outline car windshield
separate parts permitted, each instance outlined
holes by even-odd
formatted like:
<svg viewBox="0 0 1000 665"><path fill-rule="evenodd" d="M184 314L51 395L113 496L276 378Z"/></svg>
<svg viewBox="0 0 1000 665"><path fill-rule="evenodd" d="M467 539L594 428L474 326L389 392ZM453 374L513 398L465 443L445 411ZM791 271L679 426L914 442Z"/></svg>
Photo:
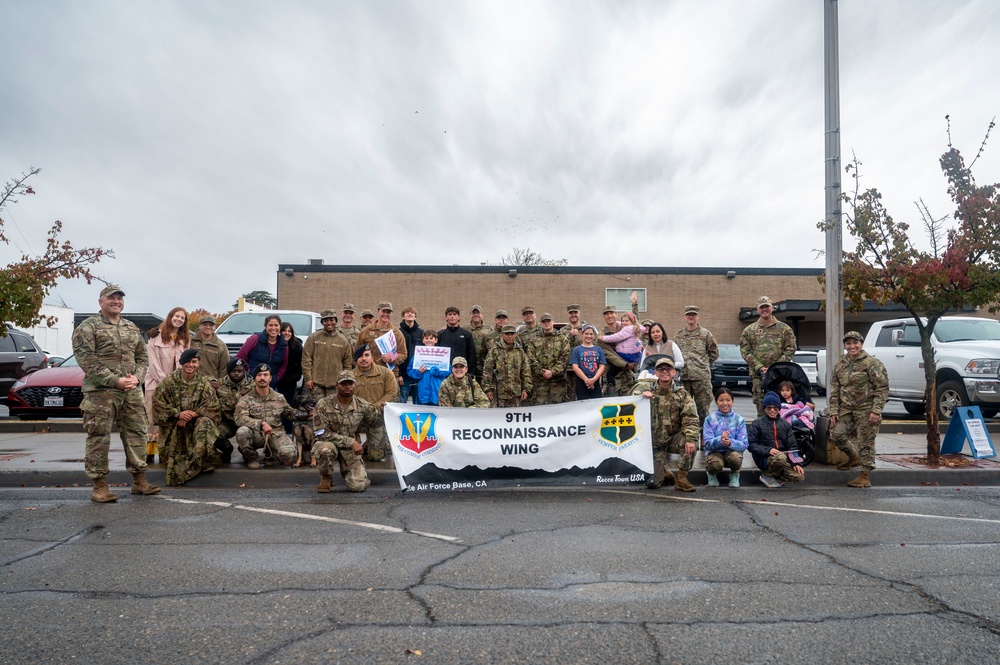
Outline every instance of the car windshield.
<svg viewBox="0 0 1000 665"><path fill-rule="evenodd" d="M719 352L719 360L743 360L738 346L733 344L718 344Z"/></svg>
<svg viewBox="0 0 1000 665"><path fill-rule="evenodd" d="M271 314L268 312L243 312L231 315L218 328L216 332L220 335L226 334L235 335L248 335L264 331L264 319ZM308 314L281 314L280 317L282 322L290 322L294 329L297 337L307 337L312 331L312 317Z"/></svg>
<svg viewBox="0 0 1000 665"><path fill-rule="evenodd" d="M947 320L941 319L935 326L934 333L941 342L980 341L1000 341L1000 322L992 320L972 319L955 319Z"/></svg>
<svg viewBox="0 0 1000 665"><path fill-rule="evenodd" d="M79 366L75 356L70 356L57 365L59 367L77 367Z"/></svg>

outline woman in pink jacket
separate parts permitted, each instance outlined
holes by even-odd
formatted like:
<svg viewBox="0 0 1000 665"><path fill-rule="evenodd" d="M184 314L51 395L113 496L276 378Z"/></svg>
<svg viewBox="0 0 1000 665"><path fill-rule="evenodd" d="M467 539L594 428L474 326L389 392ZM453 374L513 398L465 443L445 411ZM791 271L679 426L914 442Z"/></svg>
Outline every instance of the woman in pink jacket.
<svg viewBox="0 0 1000 665"><path fill-rule="evenodd" d="M156 451L158 428L152 425L152 400L154 391L163 379L178 368L180 355L190 346L187 311L181 307L174 307L159 327L150 332L148 347L149 365L144 382L147 413L149 420L149 440L151 445L147 445L147 463ZM166 451L159 451L162 462L166 457Z"/></svg>

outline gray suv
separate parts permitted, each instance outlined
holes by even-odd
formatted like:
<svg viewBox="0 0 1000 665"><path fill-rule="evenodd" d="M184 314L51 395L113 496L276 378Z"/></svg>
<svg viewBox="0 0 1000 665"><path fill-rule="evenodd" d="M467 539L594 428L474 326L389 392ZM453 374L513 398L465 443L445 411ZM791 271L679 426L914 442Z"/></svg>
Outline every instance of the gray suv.
<svg viewBox="0 0 1000 665"><path fill-rule="evenodd" d="M29 373L45 368L46 364L45 354L34 342L31 337L24 332L8 329L6 337L0 336L0 403L6 403L8 392L15 383Z"/></svg>

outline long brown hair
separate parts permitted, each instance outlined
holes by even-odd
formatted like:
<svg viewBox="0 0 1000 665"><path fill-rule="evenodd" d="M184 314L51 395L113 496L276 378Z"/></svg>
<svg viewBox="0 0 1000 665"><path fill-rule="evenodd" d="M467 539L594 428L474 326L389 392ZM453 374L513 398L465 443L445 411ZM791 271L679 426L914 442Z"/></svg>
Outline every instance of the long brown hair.
<svg viewBox="0 0 1000 665"><path fill-rule="evenodd" d="M176 340L182 347L187 348L190 346L190 335L188 327L188 312L182 307L174 307L167 315L165 319L159 326L161 340L166 344L173 338L172 325L171 320L177 312L183 312L185 317L185 321L176 333Z"/></svg>

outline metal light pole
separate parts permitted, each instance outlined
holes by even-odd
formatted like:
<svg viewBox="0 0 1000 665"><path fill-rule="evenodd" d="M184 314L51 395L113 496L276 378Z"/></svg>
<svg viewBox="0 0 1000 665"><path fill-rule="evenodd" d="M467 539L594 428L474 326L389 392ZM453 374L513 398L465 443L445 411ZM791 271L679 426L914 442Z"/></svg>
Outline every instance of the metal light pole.
<svg viewBox="0 0 1000 665"><path fill-rule="evenodd" d="M838 5L837 0L824 0L825 126L825 174L826 220L827 224L825 254L826 260L826 345L827 349L826 386L831 385L833 367L840 357L841 341L844 333L842 276L843 260L841 185L842 170L841 165L839 82Z"/></svg>

